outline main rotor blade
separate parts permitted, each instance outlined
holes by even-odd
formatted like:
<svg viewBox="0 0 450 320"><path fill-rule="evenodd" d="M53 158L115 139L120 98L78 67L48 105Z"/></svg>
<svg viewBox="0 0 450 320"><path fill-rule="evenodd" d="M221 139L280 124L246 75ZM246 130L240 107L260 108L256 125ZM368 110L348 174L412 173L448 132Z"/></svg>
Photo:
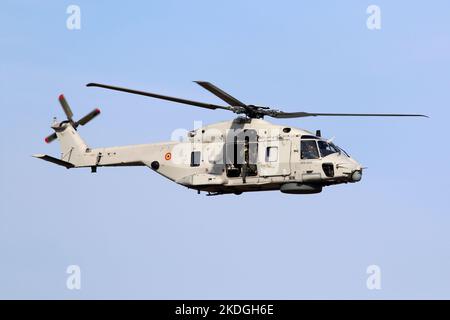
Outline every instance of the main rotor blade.
<svg viewBox="0 0 450 320"><path fill-rule="evenodd" d="M66 100L63 94L62 93L59 97L59 101L66 115L68 120L72 122L73 113L72 113L71 109Z"/></svg>
<svg viewBox="0 0 450 320"><path fill-rule="evenodd" d="M427 115L417 114L377 114L355 113L320 113L298 112L280 112L282 111L274 112L268 111L266 115L276 118L296 118L305 117L328 116L339 116L362 117L425 117L429 118Z"/></svg>
<svg viewBox="0 0 450 320"><path fill-rule="evenodd" d="M238 106L242 107L247 108L247 105L238 100L214 85L212 83L204 81L193 81L205 89L209 91L218 97L222 100L228 103L229 105L234 106Z"/></svg>
<svg viewBox="0 0 450 320"><path fill-rule="evenodd" d="M85 86L90 87L99 87L119 91L140 95L146 96L159 99L190 105L210 109L212 110L217 109L221 109L233 111L233 107L223 106L200 102L179 98L168 96L153 93L142 91L130 89L114 86L102 84L94 83L90 83Z"/></svg>

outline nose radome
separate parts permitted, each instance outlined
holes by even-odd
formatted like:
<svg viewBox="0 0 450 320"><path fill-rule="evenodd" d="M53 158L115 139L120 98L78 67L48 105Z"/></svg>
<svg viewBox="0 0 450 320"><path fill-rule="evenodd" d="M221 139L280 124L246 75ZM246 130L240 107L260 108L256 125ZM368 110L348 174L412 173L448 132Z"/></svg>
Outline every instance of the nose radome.
<svg viewBox="0 0 450 320"><path fill-rule="evenodd" d="M351 158L350 159L351 161L354 167L353 166L353 171L350 177L351 182L357 182L361 181L362 177L362 167L360 163L358 163L355 159Z"/></svg>
<svg viewBox="0 0 450 320"><path fill-rule="evenodd" d="M352 173L351 177L351 181L354 182L359 182L361 180L362 176L362 170L356 170Z"/></svg>

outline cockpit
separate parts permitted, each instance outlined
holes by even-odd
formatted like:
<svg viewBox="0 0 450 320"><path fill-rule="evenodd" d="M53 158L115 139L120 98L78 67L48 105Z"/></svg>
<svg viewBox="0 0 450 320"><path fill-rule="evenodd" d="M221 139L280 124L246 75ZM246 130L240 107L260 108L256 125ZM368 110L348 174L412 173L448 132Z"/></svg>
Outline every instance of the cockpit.
<svg viewBox="0 0 450 320"><path fill-rule="evenodd" d="M349 155L342 149L335 145L331 142L323 140L315 136L302 136L300 149L301 151L301 159L315 159L324 158L332 154L338 153L349 157Z"/></svg>

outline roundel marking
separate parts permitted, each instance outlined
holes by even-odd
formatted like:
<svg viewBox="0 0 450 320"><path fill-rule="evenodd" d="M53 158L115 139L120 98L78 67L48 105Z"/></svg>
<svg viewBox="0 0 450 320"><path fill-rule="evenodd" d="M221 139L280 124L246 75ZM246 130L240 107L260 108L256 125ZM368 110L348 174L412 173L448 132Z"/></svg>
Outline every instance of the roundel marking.
<svg viewBox="0 0 450 320"><path fill-rule="evenodd" d="M167 161L171 160L171 153L169 152L168 151L165 155L165 160L167 160Z"/></svg>

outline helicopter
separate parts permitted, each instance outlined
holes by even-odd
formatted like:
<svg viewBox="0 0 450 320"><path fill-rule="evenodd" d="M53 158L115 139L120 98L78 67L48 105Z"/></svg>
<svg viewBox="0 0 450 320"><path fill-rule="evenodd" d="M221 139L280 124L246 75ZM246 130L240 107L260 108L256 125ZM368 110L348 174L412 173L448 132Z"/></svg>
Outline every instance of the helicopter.
<svg viewBox="0 0 450 320"><path fill-rule="evenodd" d="M48 143L58 139L62 156L58 158L43 154L32 155L35 157L69 169L74 168L90 168L94 174L99 167L134 166L144 166L180 185L195 190L199 193L206 192L208 196L228 194L240 195L245 192L266 191L278 190L288 194L314 194L322 192L323 187L340 184L353 183L361 181L364 168L343 149L329 140L323 138L319 129L314 133L303 129L273 124L264 120L264 116L280 119L326 116L339 117L429 117L423 114L361 113L332 113L286 112L265 106L261 106L244 103L209 82L203 81L194 81L227 104L222 105L200 102L153 93L98 83L88 83L86 87L94 87L124 92L212 110L228 110L238 115L234 119L205 126L188 132L184 140L113 147L90 148L77 132L78 127L85 125L100 114L100 109L95 109L77 121L73 120L73 113L64 96L59 95L59 101L67 119L58 123L55 117L51 128L55 131L44 139Z"/></svg>

